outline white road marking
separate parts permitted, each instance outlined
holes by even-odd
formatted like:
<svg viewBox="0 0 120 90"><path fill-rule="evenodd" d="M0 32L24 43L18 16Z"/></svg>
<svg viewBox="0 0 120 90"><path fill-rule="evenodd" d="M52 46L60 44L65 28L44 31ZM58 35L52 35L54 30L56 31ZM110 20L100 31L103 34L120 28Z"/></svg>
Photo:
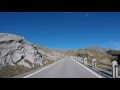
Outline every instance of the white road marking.
<svg viewBox="0 0 120 90"><path fill-rule="evenodd" d="M59 63L60 61L66 59L64 58L62 59L61 59L58 61L57 61L54 63L44 68L37 71L33 73L23 77L23 78L27 78L33 75L46 69L54 65L55 64ZM82 66L89 71L95 75L100 78L102 78L102 77L91 70L80 63L75 60L72 61L74 61Z"/></svg>
<svg viewBox="0 0 120 90"><path fill-rule="evenodd" d="M61 59L50 65L46 67L35 72L29 75L23 77L23 78L27 78L35 74L44 70L48 68L61 61L62 60L66 59L64 58Z"/></svg>
<svg viewBox="0 0 120 90"><path fill-rule="evenodd" d="M89 71L95 75L100 78L104 78L102 77L91 70L80 63L78 61L74 60L72 61L74 61L82 66Z"/></svg>

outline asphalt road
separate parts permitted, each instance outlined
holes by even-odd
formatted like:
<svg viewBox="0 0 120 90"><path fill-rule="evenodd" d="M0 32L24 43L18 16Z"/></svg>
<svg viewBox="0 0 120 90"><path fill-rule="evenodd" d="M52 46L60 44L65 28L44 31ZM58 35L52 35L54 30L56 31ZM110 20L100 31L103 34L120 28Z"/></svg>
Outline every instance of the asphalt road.
<svg viewBox="0 0 120 90"><path fill-rule="evenodd" d="M35 72L30 73L30 74L20 78L102 78L102 77L94 72L87 68L83 65L78 63L78 62L73 59L69 57L67 57L63 59L58 61L53 64L49 66L44 68L45 69L39 70Z"/></svg>

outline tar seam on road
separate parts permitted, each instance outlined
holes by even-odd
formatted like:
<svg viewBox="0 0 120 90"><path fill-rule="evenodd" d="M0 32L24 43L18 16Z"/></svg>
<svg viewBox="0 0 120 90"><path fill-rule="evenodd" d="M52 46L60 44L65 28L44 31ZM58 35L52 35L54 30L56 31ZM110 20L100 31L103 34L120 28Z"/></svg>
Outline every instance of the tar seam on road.
<svg viewBox="0 0 120 90"><path fill-rule="evenodd" d="M102 77L91 70L80 63L74 60L72 60L79 64L86 69L95 75L100 78L102 78Z"/></svg>
<svg viewBox="0 0 120 90"><path fill-rule="evenodd" d="M52 66L57 63L60 62L60 61L66 59L64 58L62 59L61 59L50 65L46 67L35 72L29 75L23 77L23 78L27 78L33 75L46 69L50 67L51 66Z"/></svg>

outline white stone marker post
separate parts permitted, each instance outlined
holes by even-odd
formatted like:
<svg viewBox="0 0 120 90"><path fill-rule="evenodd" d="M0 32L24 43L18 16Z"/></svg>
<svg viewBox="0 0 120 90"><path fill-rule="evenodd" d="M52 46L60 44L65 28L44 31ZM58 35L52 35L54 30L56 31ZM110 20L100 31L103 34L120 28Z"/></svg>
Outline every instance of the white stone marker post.
<svg viewBox="0 0 120 90"><path fill-rule="evenodd" d="M114 60L112 63L112 72L113 78L116 78L118 75L118 67L115 66L118 65L117 61Z"/></svg>
<svg viewBox="0 0 120 90"><path fill-rule="evenodd" d="M96 68L96 59L95 57L92 61L92 67L95 68Z"/></svg>
<svg viewBox="0 0 120 90"><path fill-rule="evenodd" d="M84 58L84 64L87 65L87 58Z"/></svg>

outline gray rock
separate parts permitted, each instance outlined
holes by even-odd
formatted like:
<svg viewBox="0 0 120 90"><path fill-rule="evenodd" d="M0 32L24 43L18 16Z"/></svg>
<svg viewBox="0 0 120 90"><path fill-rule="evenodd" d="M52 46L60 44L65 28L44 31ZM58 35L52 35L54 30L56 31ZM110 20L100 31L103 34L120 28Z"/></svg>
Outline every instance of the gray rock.
<svg viewBox="0 0 120 90"><path fill-rule="evenodd" d="M29 42L24 39L24 37L16 36L18 35L4 33L0 33L0 67L1 67L5 66L4 67L8 65L14 65L12 66L19 65L24 65L25 67L29 67L29 68L33 67L37 65L42 65L42 54Z"/></svg>

